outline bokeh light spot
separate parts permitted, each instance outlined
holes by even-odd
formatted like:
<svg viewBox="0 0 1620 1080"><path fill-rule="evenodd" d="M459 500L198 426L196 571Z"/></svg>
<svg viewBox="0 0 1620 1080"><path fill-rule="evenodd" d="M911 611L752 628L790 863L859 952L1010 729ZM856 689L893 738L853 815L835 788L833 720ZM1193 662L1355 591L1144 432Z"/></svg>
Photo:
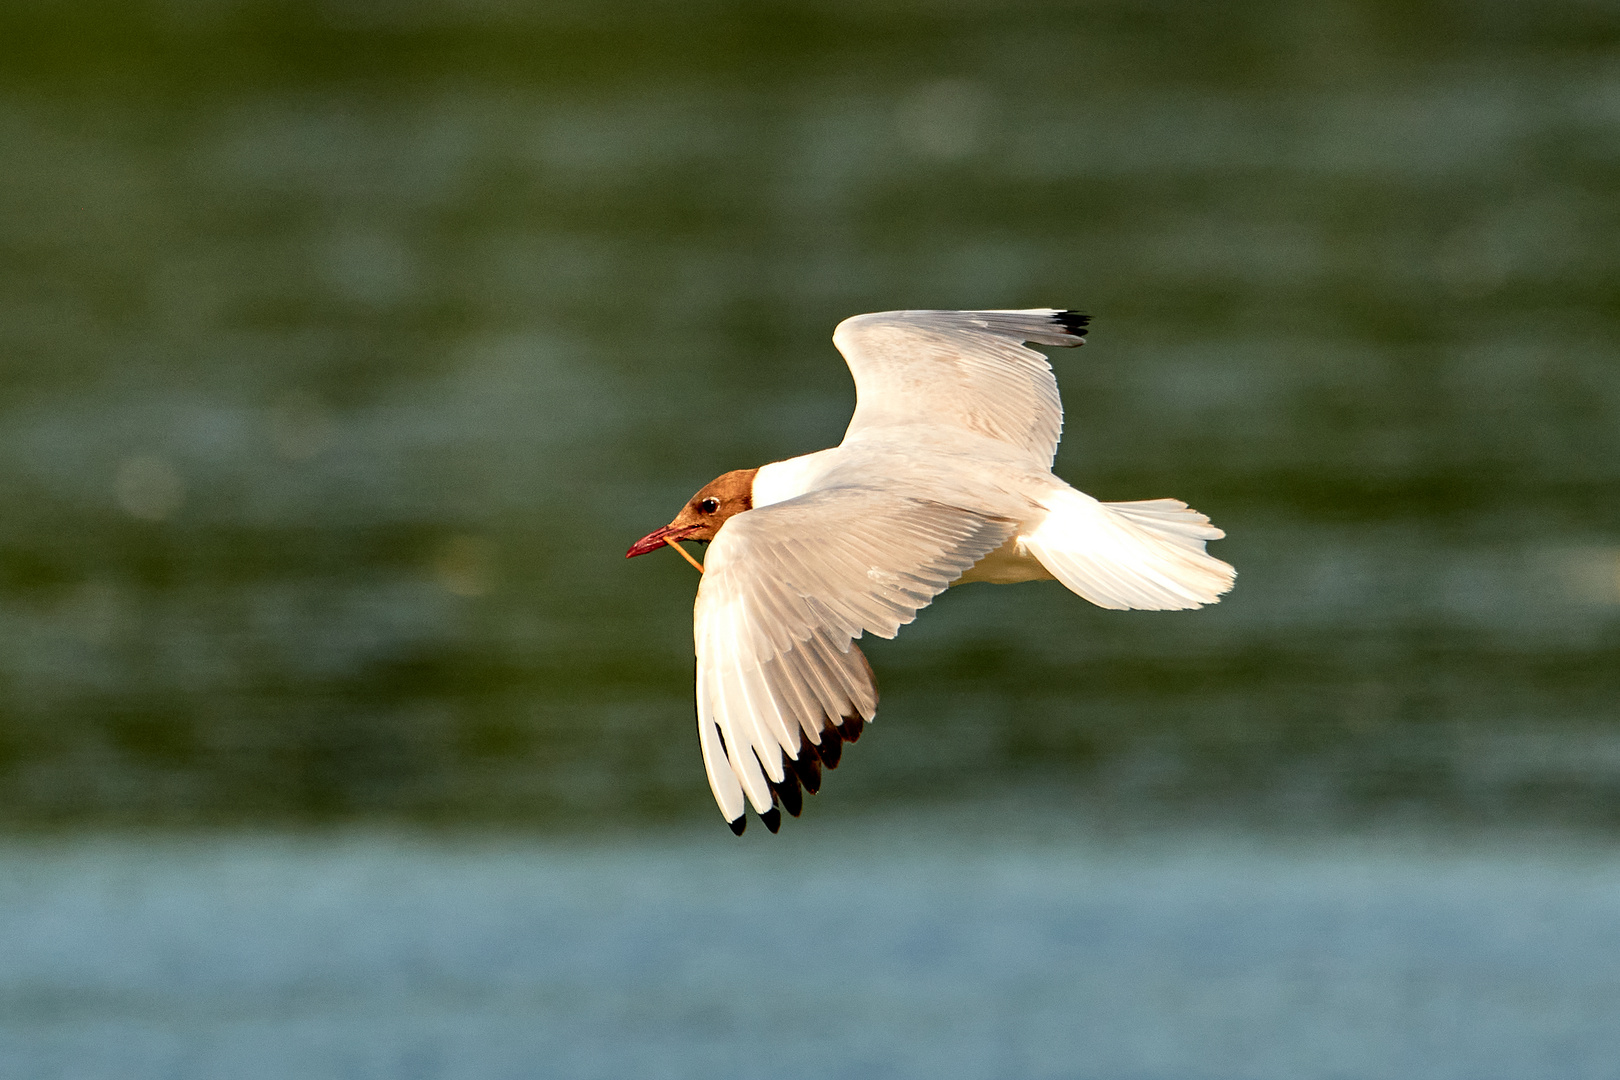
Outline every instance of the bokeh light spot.
<svg viewBox="0 0 1620 1080"><path fill-rule="evenodd" d="M137 455L125 459L118 467L115 482L115 492L119 505L131 516L145 521L160 522L172 516L183 504L185 495L184 483L174 467L164 458L154 455Z"/></svg>

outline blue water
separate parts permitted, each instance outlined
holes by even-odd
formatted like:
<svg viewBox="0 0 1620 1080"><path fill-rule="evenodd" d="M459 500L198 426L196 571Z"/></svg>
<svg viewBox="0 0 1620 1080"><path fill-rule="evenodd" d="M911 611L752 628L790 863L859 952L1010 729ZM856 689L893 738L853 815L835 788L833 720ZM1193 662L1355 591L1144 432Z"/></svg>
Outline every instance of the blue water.
<svg viewBox="0 0 1620 1080"><path fill-rule="evenodd" d="M790 834L732 839L723 829L565 841L466 835L228 836L9 842L0 850L0 1072L7 1078L301 1078L734 1077L1439 1078L1614 1077L1620 1067L1620 856L1608 849L1529 839L1472 846L1397 837L1262 840L1218 832L1107 838L970 808L929 818L804 821Z"/></svg>

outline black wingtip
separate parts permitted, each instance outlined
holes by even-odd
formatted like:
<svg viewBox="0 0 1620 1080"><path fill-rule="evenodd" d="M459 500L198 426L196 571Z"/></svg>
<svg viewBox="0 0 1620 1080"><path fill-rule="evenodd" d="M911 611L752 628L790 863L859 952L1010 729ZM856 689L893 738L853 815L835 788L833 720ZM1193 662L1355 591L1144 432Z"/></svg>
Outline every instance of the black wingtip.
<svg viewBox="0 0 1620 1080"><path fill-rule="evenodd" d="M779 810L773 806L764 813L760 815L761 819L771 833L775 834L779 831L781 822L781 815Z"/></svg>
<svg viewBox="0 0 1620 1080"><path fill-rule="evenodd" d="M811 794L815 794L819 791L821 780L821 762L815 745L806 741L801 738L797 760L789 760L789 765L795 773L804 790Z"/></svg>
<svg viewBox="0 0 1620 1080"><path fill-rule="evenodd" d="M840 729L843 740L849 743L857 742L864 730L865 722L863 718L859 716L843 717Z"/></svg>
<svg viewBox="0 0 1620 1080"><path fill-rule="evenodd" d="M1070 310L1059 310L1054 313L1053 320L1062 326L1066 332L1083 339L1087 331L1091 317L1087 314Z"/></svg>
<svg viewBox="0 0 1620 1080"><path fill-rule="evenodd" d="M737 836L743 835L746 825L746 812L734 820L728 821L728 825L733 833Z"/></svg>
<svg viewBox="0 0 1620 1080"><path fill-rule="evenodd" d="M784 770L784 780L780 783L770 782L770 788L776 803L792 817L800 816L803 804L799 780L795 771L791 767Z"/></svg>
<svg viewBox="0 0 1620 1080"><path fill-rule="evenodd" d="M834 725L830 725L821 732L821 742L818 748L819 756L827 769L836 769L841 759L842 743L842 735L838 727Z"/></svg>

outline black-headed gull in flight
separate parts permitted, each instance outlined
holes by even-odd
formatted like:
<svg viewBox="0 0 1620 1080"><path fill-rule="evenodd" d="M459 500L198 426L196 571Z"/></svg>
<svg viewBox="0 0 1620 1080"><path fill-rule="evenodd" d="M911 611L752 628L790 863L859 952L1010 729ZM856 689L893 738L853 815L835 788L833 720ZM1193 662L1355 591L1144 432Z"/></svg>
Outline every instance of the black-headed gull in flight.
<svg viewBox="0 0 1620 1080"><path fill-rule="evenodd" d="M627 558L686 540L710 543L695 607L697 722L708 781L721 812L738 835L746 824L746 799L773 833L780 827L779 806L796 816L802 807L801 788L819 791L822 764L831 769L874 716L878 699L873 672L853 640L868 632L889 639L949 585L972 581L1004 583L1053 578L1092 603L1114 609L1189 609L1215 602L1233 586L1234 569L1205 552L1205 542L1225 535L1203 515L1172 499L1105 504L1077 490L1051 472L1063 420L1058 390L1048 359L1024 345L1081 346L1089 317L1068 310L900 311L855 316L840 323L832 337L854 376L858 404L838 447L723 475L698 491L670 524L636 542Z"/></svg>

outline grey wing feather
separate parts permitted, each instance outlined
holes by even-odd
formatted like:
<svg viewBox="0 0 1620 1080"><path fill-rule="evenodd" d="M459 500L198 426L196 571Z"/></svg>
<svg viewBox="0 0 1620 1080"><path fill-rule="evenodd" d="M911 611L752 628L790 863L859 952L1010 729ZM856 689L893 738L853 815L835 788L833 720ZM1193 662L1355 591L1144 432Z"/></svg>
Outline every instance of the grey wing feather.
<svg viewBox="0 0 1620 1080"><path fill-rule="evenodd" d="M844 441L868 429L910 424L951 425L1012 445L1048 468L1054 458L1062 426L1062 411L1056 381L1046 357L1022 343L1067 346L1083 345L1088 317L1075 312L1045 309L999 311L899 311L860 315L841 322L832 338L849 365L857 388L857 405Z"/></svg>
<svg viewBox="0 0 1620 1080"><path fill-rule="evenodd" d="M839 725L860 725L874 716L878 697L870 669L853 640L867 632L890 638L978 559L1004 542L1017 527L1011 520L873 489L842 487L821 490L730 518L711 542L694 612L699 733L711 789L726 819L736 822L744 813L744 796L760 814L768 813L781 784L788 783L796 761L822 747L829 734L835 752Z"/></svg>

